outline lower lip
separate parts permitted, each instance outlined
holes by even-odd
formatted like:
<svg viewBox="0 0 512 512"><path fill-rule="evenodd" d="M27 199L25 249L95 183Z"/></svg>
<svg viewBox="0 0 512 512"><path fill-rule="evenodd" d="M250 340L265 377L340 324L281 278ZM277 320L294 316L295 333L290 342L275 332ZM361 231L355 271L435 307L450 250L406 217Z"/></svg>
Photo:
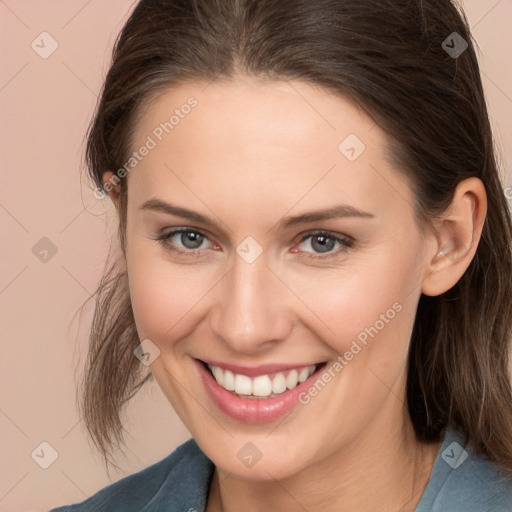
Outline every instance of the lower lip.
<svg viewBox="0 0 512 512"><path fill-rule="evenodd" d="M290 412L300 403L298 397L302 392L307 390L311 384L311 380L323 366L319 368L305 381L299 384L291 390L287 390L275 397L271 398L254 398L256 399L243 398L221 387L202 362L194 359L204 385L212 400L220 410L233 419L247 423L258 424L274 421Z"/></svg>

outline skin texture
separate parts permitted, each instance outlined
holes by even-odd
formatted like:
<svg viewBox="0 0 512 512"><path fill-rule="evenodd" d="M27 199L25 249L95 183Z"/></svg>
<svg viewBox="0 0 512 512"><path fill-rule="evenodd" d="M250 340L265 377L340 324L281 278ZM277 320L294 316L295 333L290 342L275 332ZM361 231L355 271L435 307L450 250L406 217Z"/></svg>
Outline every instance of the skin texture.
<svg viewBox="0 0 512 512"><path fill-rule="evenodd" d="M428 480L440 444L422 445L416 440L405 406L406 361L419 295L439 295L453 286L466 270L476 250L487 208L484 185L475 177L462 182L443 220L422 235L413 217L414 196L407 180L384 159L385 134L373 121L344 98L303 82L261 81L241 76L231 82L187 83L147 102L136 125L133 148L141 147L159 124L193 95L199 103L128 175L127 251L126 258L133 308L140 340L149 338L161 351L151 366L155 379L203 451L216 465L207 511L316 510L331 511L414 510ZM303 365L325 361L332 365L365 328L373 326L396 302L402 307L326 386L305 405L298 405L288 416L259 426L238 422L223 414L210 400L191 358L253 366L274 363ZM338 218L280 229L277 223L284 218L342 203L373 214L374 218ZM218 228L159 212L139 210L143 202L155 198L199 212L218 223ZM168 241L183 251L196 251L196 256L177 255L154 240L161 232L182 227L193 228L206 237L188 250L179 234ZM319 230L355 240L351 248L329 244L327 259L315 259L322 249L314 236L301 240L306 235ZM356 134L367 148L355 161L349 161L337 147L350 134ZM263 251L251 264L237 254L236 247L250 235ZM251 468L243 464L236 453L250 441L263 455ZM110 194L118 207L117 191ZM435 257L446 246L448 254Z"/></svg>

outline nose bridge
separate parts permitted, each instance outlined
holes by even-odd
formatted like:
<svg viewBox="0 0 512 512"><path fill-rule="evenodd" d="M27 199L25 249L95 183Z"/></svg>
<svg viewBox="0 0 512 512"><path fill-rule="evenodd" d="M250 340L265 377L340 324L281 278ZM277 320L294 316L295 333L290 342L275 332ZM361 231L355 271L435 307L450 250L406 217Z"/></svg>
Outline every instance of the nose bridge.
<svg viewBox="0 0 512 512"><path fill-rule="evenodd" d="M233 267L223 280L215 306L216 310L212 322L212 328L223 341L237 351L250 353L260 350L263 345L283 339L288 335L292 327L288 303L282 292L282 284L267 267L268 263L262 255L250 264L237 254L234 259Z"/></svg>

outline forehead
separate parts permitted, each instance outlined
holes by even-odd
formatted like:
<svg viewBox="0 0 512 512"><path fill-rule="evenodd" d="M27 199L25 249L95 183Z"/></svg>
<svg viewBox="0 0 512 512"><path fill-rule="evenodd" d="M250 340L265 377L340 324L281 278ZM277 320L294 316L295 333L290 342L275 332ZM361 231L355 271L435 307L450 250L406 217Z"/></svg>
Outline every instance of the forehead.
<svg viewBox="0 0 512 512"><path fill-rule="evenodd" d="M267 201L265 207L286 211L299 202L305 208L330 200L344 201L358 208L378 210L400 198L407 210L412 203L411 192L402 175L396 172L384 158L385 134L375 122L347 99L318 86L298 81L266 81L239 77L234 81L218 80L211 83L185 83L171 88L145 103L137 122L132 147L133 151L148 144L153 147L128 176L136 195L145 199L178 189L194 202L199 198L212 198L213 194L238 201L254 213L262 208L262 197Z"/></svg>
<svg viewBox="0 0 512 512"><path fill-rule="evenodd" d="M262 144L270 151L291 149L295 152L308 153L312 146L322 140L324 148L338 151L339 138L351 133L365 139L374 146L383 143L383 137L377 132L370 134L376 124L346 98L313 84L295 81L263 80L241 77L230 81L218 79L211 83L188 82L169 89L147 101L138 120L136 131L140 135L154 132L158 136L158 128L174 115L172 133L163 132L163 138L185 138L189 140L196 139L198 150L205 151L219 148L219 144L228 146L231 154L237 141L252 141L253 145ZM195 107L188 108L192 97L195 101Z"/></svg>

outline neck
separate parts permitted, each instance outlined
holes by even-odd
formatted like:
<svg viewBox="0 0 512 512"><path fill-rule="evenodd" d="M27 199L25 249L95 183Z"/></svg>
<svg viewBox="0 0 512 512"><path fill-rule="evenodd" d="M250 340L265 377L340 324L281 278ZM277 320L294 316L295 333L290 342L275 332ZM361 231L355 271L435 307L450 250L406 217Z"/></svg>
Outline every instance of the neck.
<svg viewBox="0 0 512 512"><path fill-rule="evenodd" d="M382 424L365 429L344 447L288 478L280 479L274 476L267 481L248 481L216 469L213 478L206 512L232 512L236 511L253 512L264 510L286 510L290 512L302 512L306 510L322 510L326 512L347 512L355 510L366 512L377 510L391 510L402 512L414 512L430 476L434 461L439 450L440 442L424 444L417 440L411 423L407 416L402 425L391 423L396 428L382 429Z"/></svg>

